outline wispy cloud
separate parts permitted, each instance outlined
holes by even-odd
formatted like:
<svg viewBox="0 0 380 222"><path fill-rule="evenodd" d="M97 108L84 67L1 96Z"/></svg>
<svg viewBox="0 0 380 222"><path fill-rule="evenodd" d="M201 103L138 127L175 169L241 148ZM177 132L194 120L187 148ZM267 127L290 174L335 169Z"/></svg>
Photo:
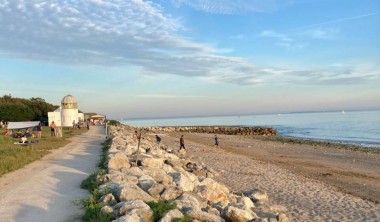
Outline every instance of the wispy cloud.
<svg viewBox="0 0 380 222"><path fill-rule="evenodd" d="M340 29L336 28L315 28L313 29L309 29L305 31L300 32L298 35L305 36L315 39L327 40L336 39L340 32Z"/></svg>
<svg viewBox="0 0 380 222"><path fill-rule="evenodd" d="M299 43L295 42L294 39L285 34L271 30L263 30L259 35L259 36L269 38L275 39L277 45L284 47L288 49L301 49L306 45Z"/></svg>
<svg viewBox="0 0 380 222"><path fill-rule="evenodd" d="M286 0L281 1L275 0L268 0L264 1L260 0L217 0L219 1L211 0L172 0L173 4L178 7L185 6L191 7L193 9L210 13L223 14L238 14L248 12L266 12L273 11L277 10L280 4L284 4L284 2L289 2Z"/></svg>
<svg viewBox="0 0 380 222"><path fill-rule="evenodd" d="M258 67L243 58L223 56L219 54L221 50L206 44L194 42L178 34L183 25L176 19L164 13L161 7L149 1L137 0L125 1L111 0L107 1L99 0L78 1L66 0L52 0L48 1L38 0L14 0L10 1L0 0L0 56L21 58L67 64L138 67L142 74L151 75L160 75L165 74L194 77L203 77L211 80L242 85L251 85L289 82L301 84L310 80L320 80L337 79L336 75L328 75L324 72L317 72L313 70L302 71L304 76L298 75L301 71L285 70L275 67ZM302 45L295 43L294 39L284 34L270 30L266 30L259 34L263 37L275 39L279 45L286 47L302 47ZM343 78L360 77L360 72L356 72L350 76L338 77ZM179 1L178 4L191 4L190 1ZM207 4L217 1L203 1ZM201 1L194 1L195 3L200 4ZM228 9L217 9L223 11Z"/></svg>

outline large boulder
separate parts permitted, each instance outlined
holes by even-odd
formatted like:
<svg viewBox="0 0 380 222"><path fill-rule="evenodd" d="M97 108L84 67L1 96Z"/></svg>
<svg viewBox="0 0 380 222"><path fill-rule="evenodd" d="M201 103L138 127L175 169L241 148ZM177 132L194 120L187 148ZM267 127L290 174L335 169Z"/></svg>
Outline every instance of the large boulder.
<svg viewBox="0 0 380 222"><path fill-rule="evenodd" d="M214 204L220 202L226 205L229 201L230 203L229 195L228 197L229 192L228 188L216 182L212 179L211 178L207 178L200 182L200 186L197 187L197 190L200 196L208 200L212 204Z"/></svg>
<svg viewBox="0 0 380 222"><path fill-rule="evenodd" d="M156 184L157 184L155 180L151 177L147 175L145 175L141 176L138 180L138 184L143 190L147 192L150 188Z"/></svg>
<svg viewBox="0 0 380 222"><path fill-rule="evenodd" d="M225 214L228 220L228 221L235 222L246 222L254 219L258 217L254 214L254 213L243 210L236 207L230 206L226 209L226 210Z"/></svg>
<svg viewBox="0 0 380 222"><path fill-rule="evenodd" d="M268 197L267 193L263 191L258 189L253 189L255 190L251 190L244 193L245 195L253 200L253 202L263 203L267 202L269 198Z"/></svg>
<svg viewBox="0 0 380 222"><path fill-rule="evenodd" d="M186 213L190 218L201 221L206 222L224 222L225 220L219 216L209 213L199 210L193 209L189 209L191 210L187 210Z"/></svg>
<svg viewBox="0 0 380 222"><path fill-rule="evenodd" d="M130 168L131 164L130 166L129 160L125 154L120 152L118 152L111 156L109 156L108 165L108 169L113 170L118 170L122 168Z"/></svg>
<svg viewBox="0 0 380 222"><path fill-rule="evenodd" d="M194 187L195 187L194 184L188 177L181 173L177 172L169 173L169 174L173 179L174 181L177 185L179 187L184 191L193 191Z"/></svg>
<svg viewBox="0 0 380 222"><path fill-rule="evenodd" d="M148 175L154 179L157 183L161 183L166 186L172 183L173 181L172 177L168 175L165 171L165 170L157 168L143 167L142 168L143 172L147 175Z"/></svg>
<svg viewBox="0 0 380 222"><path fill-rule="evenodd" d="M168 187L167 186L163 192L162 191L161 198L164 200L170 201L175 199L182 195L183 191L179 187L169 186Z"/></svg>
<svg viewBox="0 0 380 222"><path fill-rule="evenodd" d="M137 185L128 183L124 183L121 188L117 190L116 195L117 198L121 201L137 200L141 200L145 202L154 201L156 200L139 187Z"/></svg>
<svg viewBox="0 0 380 222"><path fill-rule="evenodd" d="M141 163L142 167L143 166L154 168L163 168L164 162L165 161L161 158L142 158Z"/></svg>
<svg viewBox="0 0 380 222"><path fill-rule="evenodd" d="M117 204L117 200L116 199L112 193L109 193L101 197L99 201L106 205L111 206L115 206L113 205Z"/></svg>
<svg viewBox="0 0 380 222"><path fill-rule="evenodd" d="M143 221L153 221L153 212L148 205L141 200L131 200L133 201L129 201L123 202L123 204L119 206L118 210L118 214L121 215L135 215L143 219Z"/></svg>

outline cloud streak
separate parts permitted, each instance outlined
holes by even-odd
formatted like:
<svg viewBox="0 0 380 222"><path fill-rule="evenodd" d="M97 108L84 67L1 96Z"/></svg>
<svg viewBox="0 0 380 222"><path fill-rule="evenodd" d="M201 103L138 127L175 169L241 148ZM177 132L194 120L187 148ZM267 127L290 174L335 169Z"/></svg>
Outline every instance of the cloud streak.
<svg viewBox="0 0 380 222"><path fill-rule="evenodd" d="M25 58L35 60L67 64L138 67L142 74L151 75L173 75L193 77L204 77L214 81L224 82L242 85L252 85L291 81L297 77L297 72L293 71L288 72L275 67L258 67L239 57L229 57L220 55L220 50L205 44L195 42L177 34L183 28L179 20L164 13L162 7L151 2L140 0L121 1L115 0L104 1L100 0L77 1L69 0L52 0L48 1L38 0L14 0L10 1L0 0L0 56L4 57ZM260 36L277 39L284 47L300 47L289 36L270 30L262 32ZM205 7L221 12L232 12L241 10L236 5L226 3L230 1L220 1L220 6L216 7L206 6L217 1L203 1ZM178 4L193 4L189 1L177 1ZM319 78L333 78L321 73ZM202 1L194 1L194 4L200 5ZM226 9L227 5L236 9ZM248 0L242 2L248 5ZM310 74L314 71L304 71Z"/></svg>
<svg viewBox="0 0 380 222"><path fill-rule="evenodd" d="M211 0L172 0L172 2L175 6L179 7L183 6L187 6L199 11L203 11L208 13L223 14L239 14L249 12L269 12L277 10L279 6L280 2L284 2L285 1L269 0L264 1L260 0L217 0L219 1Z"/></svg>

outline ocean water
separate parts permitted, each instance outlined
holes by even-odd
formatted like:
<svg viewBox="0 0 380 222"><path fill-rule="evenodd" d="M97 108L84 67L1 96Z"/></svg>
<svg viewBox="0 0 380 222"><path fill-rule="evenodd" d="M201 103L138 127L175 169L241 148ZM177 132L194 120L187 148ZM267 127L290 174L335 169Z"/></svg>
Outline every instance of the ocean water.
<svg viewBox="0 0 380 222"><path fill-rule="evenodd" d="M278 114L256 115L226 116L197 117L175 118L145 119L133 119L121 121L125 124L133 126L213 126L217 125L234 126L258 126L275 128L281 136L309 139L346 143L359 145L363 146L380 148L380 111L343 111L341 112L320 112L300 113Z"/></svg>

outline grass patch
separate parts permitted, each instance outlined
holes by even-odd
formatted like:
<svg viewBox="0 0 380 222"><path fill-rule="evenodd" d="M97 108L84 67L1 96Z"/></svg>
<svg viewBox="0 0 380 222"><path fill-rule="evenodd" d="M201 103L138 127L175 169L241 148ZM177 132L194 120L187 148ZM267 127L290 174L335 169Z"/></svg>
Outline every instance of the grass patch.
<svg viewBox="0 0 380 222"><path fill-rule="evenodd" d="M165 213L173 209L176 209L177 207L175 203L171 203L166 201L160 201L158 202L149 202L147 203L153 211L154 221L158 221L159 220L163 217Z"/></svg>
<svg viewBox="0 0 380 222"><path fill-rule="evenodd" d="M28 164L41 158L53 150L64 146L70 142L68 138L87 132L87 128L83 128L76 130L63 129L63 138L51 137L49 127L43 127L42 138L39 139L39 143L35 144L31 146L22 146L14 144L19 139L14 139L9 136L3 136L1 130L0 143L0 176L15 170L19 169Z"/></svg>
<svg viewBox="0 0 380 222"><path fill-rule="evenodd" d="M172 219L172 222L191 222L192 221L190 217L189 216L185 214L182 218L176 218Z"/></svg>
<svg viewBox="0 0 380 222"><path fill-rule="evenodd" d="M108 222L110 221L112 216L111 214L103 213L99 210L105 205L103 203L99 203L99 199L104 195L103 193L99 193L98 189L95 189L92 193L92 195L88 198L81 199L75 202L75 204L79 205L85 208L85 213L82 219L87 222Z"/></svg>

